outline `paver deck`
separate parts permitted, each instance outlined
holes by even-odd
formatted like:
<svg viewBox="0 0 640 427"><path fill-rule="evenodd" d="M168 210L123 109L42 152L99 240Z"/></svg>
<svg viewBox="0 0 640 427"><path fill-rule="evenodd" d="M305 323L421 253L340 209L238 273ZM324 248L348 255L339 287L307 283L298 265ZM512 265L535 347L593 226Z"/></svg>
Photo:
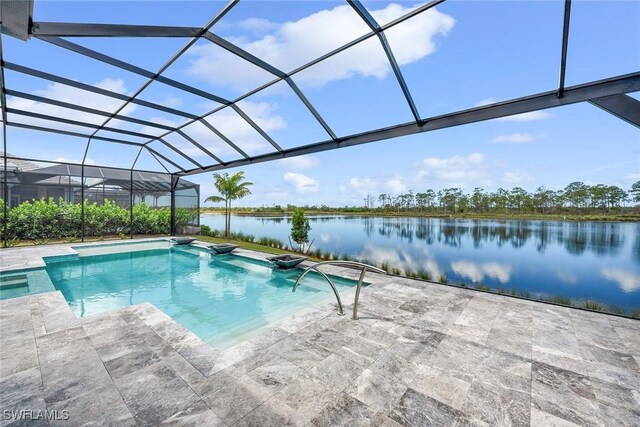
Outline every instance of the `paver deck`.
<svg viewBox="0 0 640 427"><path fill-rule="evenodd" d="M68 420L35 421L33 425L119 425L263 426L302 425L326 426L467 425L503 425L564 426L581 425L640 426L640 321L389 276L371 275L372 285L362 290L359 321L336 315L334 303L296 313L250 339L223 350L209 346L152 305L147 303L77 320L58 291L0 301L0 426L24 424L9 411L48 411L56 416L67 410ZM358 273L340 268L339 272L354 278ZM0 252L0 262L11 250Z"/></svg>

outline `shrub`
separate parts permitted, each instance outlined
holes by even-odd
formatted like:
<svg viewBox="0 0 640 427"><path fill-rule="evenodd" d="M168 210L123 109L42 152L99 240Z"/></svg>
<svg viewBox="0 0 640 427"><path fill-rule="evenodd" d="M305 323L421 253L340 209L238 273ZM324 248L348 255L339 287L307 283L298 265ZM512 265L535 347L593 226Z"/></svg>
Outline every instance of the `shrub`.
<svg viewBox="0 0 640 427"><path fill-rule="evenodd" d="M283 246L283 242L277 239L269 237L262 237L257 240L257 243L261 245L270 247L279 248Z"/></svg>
<svg viewBox="0 0 640 427"><path fill-rule="evenodd" d="M253 235L249 234L245 234L241 232L232 233L234 232L230 233L230 238L234 240L249 242L254 242L255 238Z"/></svg>
<svg viewBox="0 0 640 427"><path fill-rule="evenodd" d="M439 279L439 282L442 284L446 284L448 283L448 279L447 279L446 275L441 275Z"/></svg>
<svg viewBox="0 0 640 427"><path fill-rule="evenodd" d="M56 201L52 198L43 199L27 201L9 210L6 219L9 240L30 240L38 244L43 244L53 239L63 239L69 242L76 241L82 233L82 204L67 203L62 199ZM84 228L85 236L90 237L110 235L125 235L131 233L131 212L128 208L119 206L115 202L105 199L103 204L84 202ZM171 217L170 208L151 208L144 203L133 206L133 233L138 234L169 234ZM197 213L197 209L177 208L176 213L176 225L181 228L192 222ZM0 210L5 202L0 200Z"/></svg>
<svg viewBox="0 0 640 427"><path fill-rule="evenodd" d="M431 276L430 275L427 271L423 270L422 270L418 272L418 275L420 279L428 281L431 280Z"/></svg>
<svg viewBox="0 0 640 427"><path fill-rule="evenodd" d="M200 233L201 235L210 236L212 232L212 230L209 226L205 225L201 225L200 229Z"/></svg>
<svg viewBox="0 0 640 427"><path fill-rule="evenodd" d="M562 296L552 296L547 300L550 302L557 304L570 306L572 305L572 301L570 298Z"/></svg>
<svg viewBox="0 0 640 427"><path fill-rule="evenodd" d="M581 302L581 307L585 309L597 311L606 311L606 306L603 304L593 300L585 300Z"/></svg>
<svg viewBox="0 0 640 427"><path fill-rule="evenodd" d="M300 252L305 252L305 246L309 241L308 233L311 229L309 221L305 216L303 208L296 208L293 212L291 222L291 239L299 245Z"/></svg>

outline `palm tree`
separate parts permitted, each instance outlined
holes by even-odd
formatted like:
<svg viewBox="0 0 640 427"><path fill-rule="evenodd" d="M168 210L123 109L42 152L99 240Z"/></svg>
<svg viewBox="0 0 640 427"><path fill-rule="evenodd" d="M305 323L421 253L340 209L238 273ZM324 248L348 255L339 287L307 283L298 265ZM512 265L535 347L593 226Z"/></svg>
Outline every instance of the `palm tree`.
<svg viewBox="0 0 640 427"><path fill-rule="evenodd" d="M230 236L230 212L232 200L240 199L252 193L251 192L248 187L254 184L250 182L241 182L245 179L243 171L240 171L230 176L228 173L221 174L217 173L212 174L215 180L214 184L221 196L211 196L205 199L205 202L211 202L216 203L221 202L225 202L225 234L228 239Z"/></svg>

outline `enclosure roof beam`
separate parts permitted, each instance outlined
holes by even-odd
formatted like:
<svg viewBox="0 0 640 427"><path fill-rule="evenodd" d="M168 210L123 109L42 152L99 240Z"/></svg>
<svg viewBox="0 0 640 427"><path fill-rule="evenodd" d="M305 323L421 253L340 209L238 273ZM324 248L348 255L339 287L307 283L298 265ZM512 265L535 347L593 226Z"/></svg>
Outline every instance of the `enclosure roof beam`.
<svg viewBox="0 0 640 427"><path fill-rule="evenodd" d="M594 105L628 123L637 127L640 127L640 102L634 98L625 94L619 94L610 96L592 99L589 102Z"/></svg>
<svg viewBox="0 0 640 427"><path fill-rule="evenodd" d="M353 135L341 138L337 141L326 141L288 149L281 153L268 153L248 159L244 159L228 162L226 166L212 166L203 171L211 171L257 163L283 158L292 157L378 141L393 138L478 122L586 101L624 93L640 91L640 72L637 72L566 88L563 98L557 98L557 91L552 91L443 115L430 118L423 121L419 124L412 122ZM186 175L204 172L199 169L187 171Z"/></svg>
<svg viewBox="0 0 640 427"><path fill-rule="evenodd" d="M0 3L0 12L2 27L2 33L12 36L24 41L28 39L29 35L30 25L32 20L34 4L33 0L2 0Z"/></svg>
<svg viewBox="0 0 640 427"><path fill-rule="evenodd" d="M225 163L219 158L207 149L181 130L178 130L175 132L192 144L219 163L220 164L224 165Z"/></svg>
<svg viewBox="0 0 640 427"><path fill-rule="evenodd" d="M71 136L82 138L89 138L90 135L86 134L58 129L54 129L22 123L14 122L6 122L7 126L20 128L38 131L46 132ZM142 144L124 140L113 138L98 136L94 136L93 139L98 140L133 146L141 146Z"/></svg>
<svg viewBox="0 0 640 427"><path fill-rule="evenodd" d="M155 156L159 157L175 167L176 168L184 172L185 172L185 169L176 163L166 157L152 148L148 146L144 146L155 158ZM164 168L166 169L168 173L171 173L168 169Z"/></svg>
<svg viewBox="0 0 640 427"><path fill-rule="evenodd" d="M161 138L158 138L158 141L176 153L195 165L200 168L204 168L204 166L189 156L187 155L182 151L177 149L177 148L170 144L165 140ZM148 147L148 144L143 145Z"/></svg>
<svg viewBox="0 0 640 427"><path fill-rule="evenodd" d="M212 20L204 28L199 30L195 35L190 31L182 32L183 37L189 35L195 37L184 48L175 55L156 73L144 69L76 44L58 37L44 36L36 31L36 37L60 47L91 58L142 76L150 79L130 98L135 99L153 82L156 81L213 101L223 105L230 105L231 101L194 87L160 75L174 62L200 37L209 33L209 29L237 3L237 1L232 1ZM263 136L267 134L252 120L247 120L247 115L242 112L241 115L247 122L250 125ZM275 148L278 147L270 137L266 138ZM239 107L233 106L234 110L241 112ZM124 106L115 112L116 114L124 108ZM108 123L109 119L107 119L104 124Z"/></svg>
<svg viewBox="0 0 640 427"><path fill-rule="evenodd" d="M206 119L203 118L198 121L210 130L231 147L245 158L250 157L241 149L215 127L210 124Z"/></svg>
<svg viewBox="0 0 640 427"><path fill-rule="evenodd" d="M307 63L288 73L287 76L290 77L329 58L334 56L376 35L374 31L373 31L341 46ZM381 30L384 31L401 23L445 2L447 0L433 0L388 23L381 26ZM232 101L232 105L237 103L277 83L283 80L279 77L258 87L240 96ZM224 105L213 109L203 114L197 119L193 119L177 127L176 129L181 129L191 124L197 120L203 119L229 106ZM168 132L160 136L163 137L171 133Z"/></svg>
<svg viewBox="0 0 640 427"><path fill-rule="evenodd" d="M135 37L176 38L186 38L197 37L200 33L202 29L198 27L161 26L149 25L98 24L94 23L41 22L34 22L31 31L31 35L38 37Z"/></svg>
<svg viewBox="0 0 640 427"><path fill-rule="evenodd" d="M167 174L171 174L172 173L162 162L159 157L154 154L154 153L158 153L156 151L151 149L147 149L147 150L150 154L166 172ZM143 148L149 148L145 145L143 145Z"/></svg>
<svg viewBox="0 0 640 427"><path fill-rule="evenodd" d="M2 120L2 157L3 161L2 170L3 181L1 186L2 192L1 196L4 201L2 208L2 212L3 218L7 218L8 212L8 208L9 188L7 184L8 170L7 153L8 149L7 145L8 143L7 138L8 134L7 129L7 114L6 91L5 69L4 64L2 36L0 33L0 93L1 111L0 117ZM3 237L2 240L2 246L7 248L8 225L8 221L3 221L2 230ZM6 14L11 11L5 11L9 6L0 1L0 23L2 23L7 19ZM16 19L17 30L20 30L19 19L20 14L14 10L10 13L17 13L10 18Z"/></svg>
<svg viewBox="0 0 640 427"><path fill-rule="evenodd" d="M206 25L205 27L200 30L196 36L192 38L161 67L160 67L159 71L137 90L130 99L125 101L102 125L105 126L113 117L119 113L131 102L138 99L136 98L177 60L207 31L220 20L236 5L239 0L230 0ZM164 167L164 166L153 153L150 151L153 157Z"/></svg>
<svg viewBox="0 0 640 427"><path fill-rule="evenodd" d="M85 165L85 168L103 169L118 170L130 172L131 168L126 168L113 166L97 165ZM41 159L31 158L20 156L8 156L8 159L13 159L29 161L36 162L52 162L48 159ZM65 161L55 161L56 164L70 166L77 166L81 167L83 165L81 163L77 163ZM147 173L154 174L158 174L167 175L157 171L147 170L142 169L136 171ZM144 148L141 144L139 148Z"/></svg>
<svg viewBox="0 0 640 427"><path fill-rule="evenodd" d="M568 49L568 43L570 24L571 0L565 0L565 2L562 42L561 55L560 71L559 78L558 97L562 97L564 95L565 81L566 70Z"/></svg>
<svg viewBox="0 0 640 427"><path fill-rule="evenodd" d="M2 122L6 124L8 120L7 117L7 105L6 94L7 92L5 76L5 70L6 64L3 58L3 48L1 36L0 37L0 88L1 116ZM4 134L3 137L4 151L4 155L6 158L6 130L3 130Z"/></svg>
<svg viewBox="0 0 640 427"><path fill-rule="evenodd" d="M309 111L332 139L338 138L323 118L299 88L295 82L284 72L232 43L209 31L203 36L208 40L220 47L252 64L285 81L290 87Z"/></svg>
<svg viewBox="0 0 640 427"><path fill-rule="evenodd" d="M173 132L174 128L148 121L128 117L116 114L114 117L111 113L102 111L54 100L38 96L15 91L11 91L11 95L33 100L38 102L42 102L63 107L109 117L115 119L127 121L148 126L156 127L168 131L167 134ZM246 154L237 148L226 136L222 135L219 131L215 130L216 134L241 154L247 158ZM147 135L146 138L157 139L157 137L153 135ZM207 123L204 124L210 129L213 128ZM198 163L190 160L194 164L198 165ZM197 116L189 115L190 118ZM138 100L133 100L132 102L136 102ZM104 127L105 131L108 127Z"/></svg>
<svg viewBox="0 0 640 427"><path fill-rule="evenodd" d="M5 68L20 73L69 86L97 94L129 102L149 108L165 112L171 114L197 120L198 116L158 104L133 98L132 96L129 96L90 85L42 71L5 61Z"/></svg>
<svg viewBox="0 0 640 427"><path fill-rule="evenodd" d="M145 146L141 146L134 160L130 169L129 169L133 174L133 171L143 151L144 147Z"/></svg>
<svg viewBox="0 0 640 427"><path fill-rule="evenodd" d="M226 99L188 85L136 66L71 42L62 38L50 37L38 37L39 39L50 43L57 46L108 64L127 71L167 85L224 105L228 105L231 101Z"/></svg>
<svg viewBox="0 0 640 427"><path fill-rule="evenodd" d="M239 108L236 103L231 104L231 108L239 115L266 140L279 152L283 151L281 147L265 132L243 111Z"/></svg>
<svg viewBox="0 0 640 427"><path fill-rule="evenodd" d="M103 116L109 116L112 114L105 111L82 106L52 99L36 95L10 89L6 89L6 94L14 97L31 100L36 102L43 103L86 113ZM172 127L162 124L140 119L119 115L115 115L114 119L120 120L165 130L172 130Z"/></svg>
<svg viewBox="0 0 640 427"><path fill-rule="evenodd" d="M94 129L99 129L98 125L80 121L73 120L45 114L16 109L8 107L6 112L8 113L45 120L53 121L59 123L63 123L81 127L84 127ZM153 135L116 128L108 127L103 127L102 130L124 134L141 138L151 138Z"/></svg>
<svg viewBox="0 0 640 427"><path fill-rule="evenodd" d="M417 107L414 102L412 96L391 48L381 28L377 22L360 1L356 0L348 0L348 2L355 11L360 17L378 37L386 56L398 82L416 122L419 123L421 119Z"/></svg>

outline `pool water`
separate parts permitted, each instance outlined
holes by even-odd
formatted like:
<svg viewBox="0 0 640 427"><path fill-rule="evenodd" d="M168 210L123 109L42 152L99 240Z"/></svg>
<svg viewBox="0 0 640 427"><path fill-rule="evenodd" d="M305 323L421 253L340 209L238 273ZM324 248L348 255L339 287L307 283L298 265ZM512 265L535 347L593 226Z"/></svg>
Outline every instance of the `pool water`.
<svg viewBox="0 0 640 427"><path fill-rule="evenodd" d="M219 346L246 335L275 320L333 296L328 283L318 275L312 274L306 276L302 285L293 294L292 287L302 270L296 269L285 271L274 269L268 263L234 255L212 255L206 251L191 247L169 247L150 250L64 258L58 262L48 258L46 270L55 288L61 292L78 318L145 302L150 302L207 342ZM355 286L355 281L331 277L338 290Z"/></svg>

